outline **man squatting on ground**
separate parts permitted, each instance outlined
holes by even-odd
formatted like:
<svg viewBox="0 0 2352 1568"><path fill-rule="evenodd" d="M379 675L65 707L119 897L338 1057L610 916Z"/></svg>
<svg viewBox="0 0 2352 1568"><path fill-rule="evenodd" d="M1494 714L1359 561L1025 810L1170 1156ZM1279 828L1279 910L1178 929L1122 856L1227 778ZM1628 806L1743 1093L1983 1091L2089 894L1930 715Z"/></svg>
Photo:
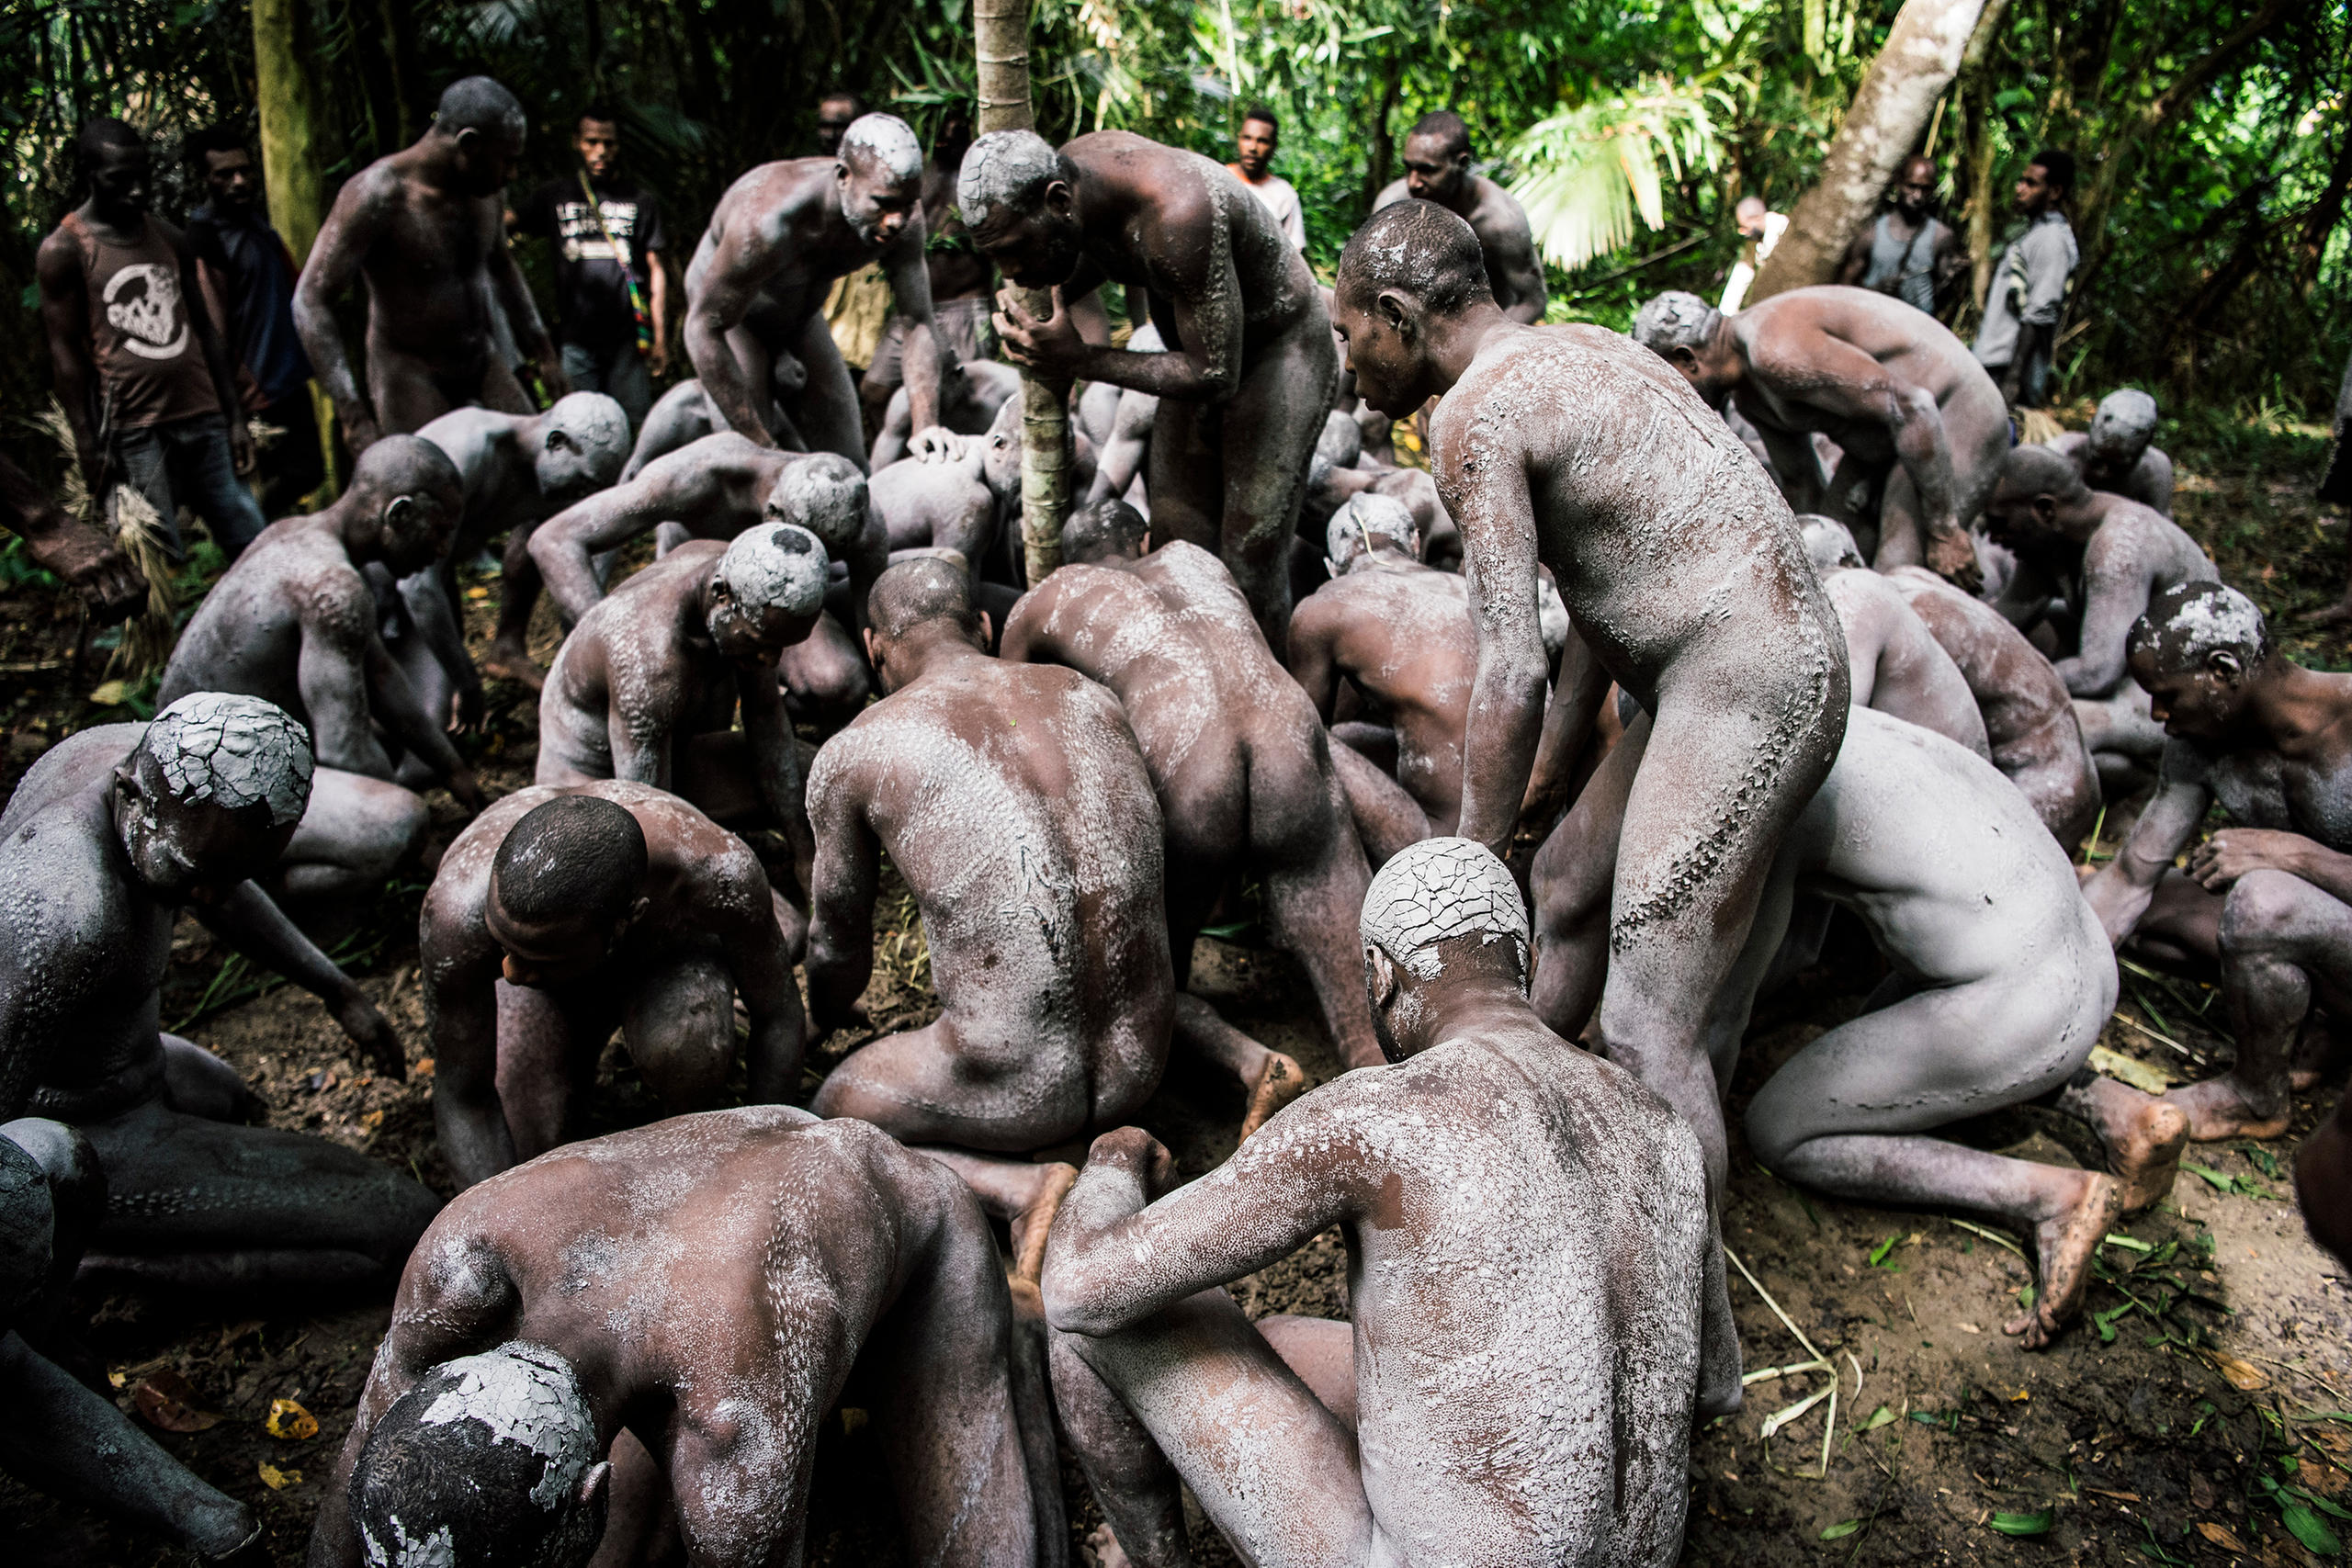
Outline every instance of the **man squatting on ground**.
<svg viewBox="0 0 2352 1568"><path fill-rule="evenodd" d="M831 453L783 452L729 432L703 438L647 466L635 479L579 502L536 529L528 548L563 619L575 625L605 593L595 561L637 536L654 530L663 550L695 537L726 543L762 521L807 528L846 571L846 595L809 635L787 649L778 663L786 690L800 705L832 727L845 722L864 705L870 688L869 671L854 637L865 612L866 595L889 559L887 525L870 504L867 483L854 461Z"/></svg>
<svg viewBox="0 0 2352 1568"><path fill-rule="evenodd" d="M2088 489L2121 495L2170 518L2175 468L2167 454L2151 444L2160 417L2155 400L2144 391L2127 388L2112 392L2099 402L2088 432L2064 432L2044 445L2074 461Z"/></svg>
<svg viewBox="0 0 2352 1568"><path fill-rule="evenodd" d="M379 1073L403 1077L406 1060L392 1027L252 882L284 853L305 813L313 769L307 735L285 711L251 697L202 693L168 705L149 726L109 726L84 731L52 750L24 777L0 820L0 884L12 891L0 911L0 1118L33 1113L74 1123L89 1138L107 1176L106 1218L91 1239L84 1267L175 1289L280 1291L387 1281L439 1206L433 1194L403 1175L324 1138L240 1124L258 1105L234 1069L199 1045L159 1031L160 986L171 956L172 928L184 905L215 937L317 994Z"/></svg>
<svg viewBox="0 0 2352 1568"><path fill-rule="evenodd" d="M895 117L870 113L853 122L840 141L839 155L764 164L738 178L720 197L688 269L684 344L707 398L725 427L763 446L774 446L777 413L784 414L814 451L836 453L863 467L866 451L856 393L822 312L831 282L876 261L882 264L899 308L926 350L906 355L906 381L915 429L936 424L942 377L952 377L961 363L933 351L922 186L924 157L910 128ZM777 357L789 355L806 369L805 386L778 404L772 371Z"/></svg>
<svg viewBox="0 0 2352 1568"><path fill-rule="evenodd" d="M1827 286L1789 289L1727 318L1690 294L1672 290L1648 300L1636 317L1634 337L1671 362L1712 408L1735 408L1761 435L1784 497L1798 513L1831 514L1853 529L1867 558L1880 570L1921 563L1972 592L1981 577L1970 528L1990 496L2009 443L2008 412L1992 380L1949 329L1901 301L1858 288ZM1824 476L1811 436L1827 434L1845 453L1836 476ZM1876 493L1851 515L1831 503L1860 488Z"/></svg>
<svg viewBox="0 0 2352 1568"><path fill-rule="evenodd" d="M275 885L300 916L328 915L372 894L421 840L430 817L416 791L440 781L469 808L480 809L484 796L444 729L443 716L427 710L378 636L378 605L362 569L379 561L395 579L427 570L446 551L460 509L457 471L436 447L416 436L387 436L362 454L345 494L324 512L274 524L209 592L184 631L164 674L157 699L167 704L196 692L231 692L264 699L292 715L313 736L320 766L308 812Z"/></svg>
<svg viewBox="0 0 2352 1568"><path fill-rule="evenodd" d="M737 1055L733 1006L740 996L749 1021L749 1098L775 1104L797 1095L806 1027L791 957L800 921L775 895L751 849L678 797L632 781L603 781L561 788L533 786L500 799L449 846L420 914L421 976L437 1066L433 1103L439 1146L459 1185L469 1187L565 1141L574 1103L593 1083L598 1059L616 1028L648 1087L671 1114L707 1108L724 1089Z"/></svg>
<svg viewBox="0 0 2352 1568"><path fill-rule="evenodd" d="M497 349L492 297L521 349L536 360L544 390L552 398L570 391L556 348L505 243L501 196L524 149L528 124L518 100L492 79L476 75L453 83L442 95L433 124L413 146L379 160L344 184L306 261L294 299L294 318L318 381L334 406L346 445L356 456L383 434L411 433L455 408L475 403L523 415L533 406ZM367 389L361 389L333 313L335 300L362 277L367 298Z"/></svg>
<svg viewBox="0 0 2352 1568"><path fill-rule="evenodd" d="M563 1147L459 1195L417 1247L312 1529L309 1568L447 1562L566 1568L679 1559L726 1568L801 1562L820 1427L838 1404L854 1404L875 1422L911 1561L965 1568L1062 1567L1068 1543L1050 1407L984 1215L955 1175L865 1123L766 1105L706 1112Z"/></svg>
<svg viewBox="0 0 2352 1568"><path fill-rule="evenodd" d="M1351 1067L1380 1060L1362 998L1351 924L1370 876L1332 761L1333 745L1306 696L1268 649L1237 583L1214 555L1180 540L1151 551L1147 523L1125 502L1111 501L1078 512L1062 530L1064 565L1022 600L1001 638L1004 660L1062 664L1111 689L1138 742L1166 827L1166 888L1178 1033L1237 1074L1248 1100L1243 1137L1306 1085L1297 1064L1223 1024L1206 1003L1186 994L1194 940L1219 898L1248 874L1260 880L1268 935L1305 970L1330 1038Z"/></svg>
<svg viewBox="0 0 2352 1568"><path fill-rule="evenodd" d="M1147 478L1156 534L1216 552L1239 584L1271 648L1283 648L1290 612L1289 543L1338 367L1329 316L1307 265L1238 180L1209 159L1120 130L1080 135L1057 151L1030 131L999 131L979 138L966 157L958 186L960 209L977 243L1013 286L1053 290L1053 314L1035 319L1006 290L995 321L1009 357L1052 378L1099 381L1158 396ZM1166 353L1137 353L1085 343L1068 306L1106 279L1148 289Z"/></svg>
<svg viewBox="0 0 2352 1568"><path fill-rule="evenodd" d="M811 1105L821 1116L856 1115L941 1159L966 1178L990 1213L1012 1219L1018 1272L1034 1281L1054 1206L1074 1175L1067 1164L1031 1164L1023 1155L1130 1119L1159 1083L1175 1013L1159 807L1139 747L1112 693L1068 669L990 658L989 617L972 608L966 573L938 558L915 558L886 570L872 594L865 641L885 695L820 749L807 786L817 857L806 969L813 1025L820 1033L865 1023L861 1001L874 964L873 916L884 852L906 882L920 911L943 1011L932 1024L870 1041L832 1069Z"/></svg>
<svg viewBox="0 0 2352 1568"><path fill-rule="evenodd" d="M806 888L814 850L805 813L801 769L777 674L777 656L809 634L820 612L828 576L824 548L808 530L787 525L758 523L724 546L715 540L691 540L629 578L615 593L594 605L563 642L541 696L535 784L561 786L618 777L673 792L723 826L762 819L791 842L798 890ZM803 933L796 912L793 944L796 958ZM740 703L742 728L731 728Z"/></svg>
<svg viewBox="0 0 2352 1568"><path fill-rule="evenodd" d="M1736 1335L1716 1282L1723 1268L1698 1148L1688 1126L1634 1078L1548 1032L1528 1004L1528 921L1510 873L1487 850L1463 839L1429 839L1407 848L1374 878L1360 915L1363 978L1387 1067L1349 1072L1290 1104L1216 1170L1173 1191L1169 1153L1139 1127L1100 1135L1050 1234L1043 1282L1057 1410L1116 1540L1095 1540L1105 1564L1189 1565L1180 1482L1248 1561L1267 1565L1475 1562L1664 1564L1677 1558L1687 1501L1690 1427L1740 1404ZM1347 1235L1350 1322L1277 1315L1252 1325L1221 1286L1283 1258L1334 1224Z"/></svg>

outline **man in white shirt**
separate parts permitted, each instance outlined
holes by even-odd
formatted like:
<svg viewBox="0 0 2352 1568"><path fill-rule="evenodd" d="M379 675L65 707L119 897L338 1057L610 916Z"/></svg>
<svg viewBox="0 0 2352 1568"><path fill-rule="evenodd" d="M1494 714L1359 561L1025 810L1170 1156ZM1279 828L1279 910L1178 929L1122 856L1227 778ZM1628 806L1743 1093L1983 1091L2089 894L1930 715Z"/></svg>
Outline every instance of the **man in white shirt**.
<svg viewBox="0 0 2352 1568"><path fill-rule="evenodd" d="M2075 159L2063 150L2047 149L2036 154L2017 184L2016 197L2027 227L2013 238L1992 281L1973 353L2017 407L2036 408L2045 405L2057 331L2068 278L2080 259L2076 240L2063 209L2074 182Z"/></svg>
<svg viewBox="0 0 2352 1568"><path fill-rule="evenodd" d="M1762 197L1750 196L1742 197L1735 206L1736 222L1744 243L1741 254L1728 276L1718 310L1724 316L1737 313L1760 267L1769 257L1791 220L1786 215L1770 210Z"/></svg>
<svg viewBox="0 0 2352 1568"><path fill-rule="evenodd" d="M1295 186L1271 173L1271 163L1278 144L1279 126L1273 111L1262 106L1254 106L1248 111L1237 137L1238 160L1226 165L1272 215L1277 226L1295 249L1303 252L1306 243L1302 206Z"/></svg>

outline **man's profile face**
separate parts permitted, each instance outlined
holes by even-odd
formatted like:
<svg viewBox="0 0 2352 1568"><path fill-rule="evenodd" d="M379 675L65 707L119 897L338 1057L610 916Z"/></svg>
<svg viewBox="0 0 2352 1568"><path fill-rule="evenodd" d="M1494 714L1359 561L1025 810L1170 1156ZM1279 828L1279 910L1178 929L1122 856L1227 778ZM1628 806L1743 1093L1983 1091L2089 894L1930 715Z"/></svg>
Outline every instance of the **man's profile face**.
<svg viewBox="0 0 2352 1568"><path fill-rule="evenodd" d="M238 209L246 209L254 205L260 194L258 172L250 154L243 148L208 152L203 154L206 185L212 200Z"/></svg>
<svg viewBox="0 0 2352 1568"><path fill-rule="evenodd" d="M152 161L146 147L104 144L86 160L86 174L93 198L101 209L120 212L146 212L152 197Z"/></svg>
<svg viewBox="0 0 2352 1568"><path fill-rule="evenodd" d="M1928 212L1934 197L1935 175L1934 167L1924 159L1913 159L1904 167L1895 192L1895 205L1906 218L1916 220Z"/></svg>
<svg viewBox="0 0 2352 1568"><path fill-rule="evenodd" d="M298 824L273 830L256 830L240 823L235 814L214 807L187 805L172 797L154 761L141 750L115 773L114 818L118 834L138 878L148 888L166 899L209 901L213 896L266 869L283 852Z"/></svg>
<svg viewBox="0 0 2352 1568"><path fill-rule="evenodd" d="M1017 212L1009 203L1001 203L989 210L985 226L972 232L975 243L1013 285L1045 289L1066 282L1076 271L1080 254L1080 235L1069 186L1061 181L1049 183L1038 209L1028 213Z"/></svg>
<svg viewBox="0 0 2352 1568"><path fill-rule="evenodd" d="M511 918L499 901L494 875L485 908L485 928L503 951L502 976L511 985L531 988L545 988L581 981L608 962L627 924L617 926L585 916L550 923L526 923Z"/></svg>
<svg viewBox="0 0 2352 1568"><path fill-rule="evenodd" d="M2016 185L2015 193L2018 208L2029 216L2038 216L2054 204L2057 194L2043 165L2037 164L2029 164Z"/></svg>
<svg viewBox="0 0 2352 1568"><path fill-rule="evenodd" d="M550 427L534 464L536 479L543 498L565 502L581 498L609 482L581 443L562 428Z"/></svg>
<svg viewBox="0 0 2352 1568"><path fill-rule="evenodd" d="M2088 432L2083 450L2089 466L2096 471L2109 475L2127 473L2137 465L2149 445L2150 437L2103 416L2096 416Z"/></svg>
<svg viewBox="0 0 2352 1568"><path fill-rule="evenodd" d="M2054 531L2055 499L2045 494L2033 494L2003 480L1986 503L1983 513L1987 535L1996 542L2012 549L2041 543Z"/></svg>
<svg viewBox="0 0 2352 1568"><path fill-rule="evenodd" d="M920 204L921 175L900 180L880 159L862 150L852 150L836 164L835 177L843 216L864 243L871 246L886 246L897 241Z"/></svg>
<svg viewBox="0 0 2352 1568"><path fill-rule="evenodd" d="M583 118L578 124L575 146L591 176L601 180L610 175L616 166L619 150L619 130L615 122Z"/></svg>
<svg viewBox="0 0 2352 1568"><path fill-rule="evenodd" d="M856 101L844 96L826 98L820 105L817 123L817 140L823 154L835 155L847 129L858 117Z"/></svg>
<svg viewBox="0 0 2352 1568"><path fill-rule="evenodd" d="M1450 149L1446 141L1434 134L1408 135L1403 159L1408 190L1410 197L1453 207L1460 198L1468 186L1470 156L1467 149Z"/></svg>
<svg viewBox="0 0 2352 1568"><path fill-rule="evenodd" d="M492 196L501 192L510 180L513 168L522 155L524 137L520 128L509 125L489 130L468 128L458 133L460 175L464 188L476 197Z"/></svg>
<svg viewBox="0 0 2352 1568"><path fill-rule="evenodd" d="M1358 392L1364 401L1393 420L1408 417L1425 399L1418 391L1426 367L1423 355L1397 321L1389 319L1393 306L1385 306L1379 299L1364 299L1364 289L1343 286L1333 295L1333 328L1345 342L1345 366L1355 374Z"/></svg>
<svg viewBox="0 0 2352 1568"><path fill-rule="evenodd" d="M2226 738L2234 726L2244 701L2243 686L2223 671L2203 667L2182 671L2164 669L2157 651L2161 637L2137 647L2129 660L2130 673L2150 694L2150 714L2171 736L2191 740L2213 742ZM2234 660L2219 655L2234 670Z"/></svg>
<svg viewBox="0 0 2352 1568"><path fill-rule="evenodd" d="M1266 175L1277 146L1277 130L1272 125L1263 120L1252 118L1244 120L1237 139L1237 161L1252 180L1261 179Z"/></svg>

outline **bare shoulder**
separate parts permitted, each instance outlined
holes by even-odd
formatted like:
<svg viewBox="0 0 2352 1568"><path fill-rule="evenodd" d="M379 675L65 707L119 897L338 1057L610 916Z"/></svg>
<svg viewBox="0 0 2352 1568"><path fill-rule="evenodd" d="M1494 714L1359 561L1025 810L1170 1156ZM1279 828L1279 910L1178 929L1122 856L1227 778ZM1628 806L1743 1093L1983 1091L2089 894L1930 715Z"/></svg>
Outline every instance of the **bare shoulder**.
<svg viewBox="0 0 2352 1568"><path fill-rule="evenodd" d="M525 814L563 793L555 787L534 785L514 792L494 801L460 831L446 851L425 899L425 924L429 927L441 917L462 918L469 910L477 919L487 894L491 866L508 832Z"/></svg>
<svg viewBox="0 0 2352 1568"><path fill-rule="evenodd" d="M1479 199L1474 211L1473 227L1483 238L1490 233L1522 241L1532 241L1531 227L1521 204L1501 185L1479 175L1477 183Z"/></svg>

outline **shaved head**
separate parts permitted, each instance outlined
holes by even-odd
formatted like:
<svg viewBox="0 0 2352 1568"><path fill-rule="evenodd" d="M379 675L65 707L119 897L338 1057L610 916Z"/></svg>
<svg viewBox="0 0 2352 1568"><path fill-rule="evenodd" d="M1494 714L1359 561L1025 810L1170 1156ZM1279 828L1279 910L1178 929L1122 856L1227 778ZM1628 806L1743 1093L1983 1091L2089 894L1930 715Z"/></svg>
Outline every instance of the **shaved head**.
<svg viewBox="0 0 2352 1568"><path fill-rule="evenodd" d="M966 153L958 174L957 197L960 213L967 227L977 231L986 226L991 213L1001 207L1016 214L1033 213L1042 207L1046 187L1057 180L1069 181L1076 171L1051 145L1032 130L992 131L976 140Z"/></svg>
<svg viewBox="0 0 2352 1568"><path fill-rule="evenodd" d="M846 555L865 532L869 507L866 479L854 462L835 453L818 453L788 465L777 478L765 506L765 521L786 523L808 529L834 555Z"/></svg>
<svg viewBox="0 0 2352 1568"><path fill-rule="evenodd" d="M1061 546L1064 561L1084 565L1111 558L1139 557L1149 525L1140 513L1125 502L1113 499L1075 509L1061 532Z"/></svg>
<svg viewBox="0 0 2352 1568"><path fill-rule="evenodd" d="M1464 220L1436 203L1408 198L1377 211L1348 243L1340 260L1335 293L1353 302L1373 299L1392 288L1418 300L1433 312L1448 315L1493 298L1483 253L1476 233Z"/></svg>
<svg viewBox="0 0 2352 1568"><path fill-rule="evenodd" d="M929 621L947 620L973 637L979 636L979 621L971 601L967 570L937 558L916 558L891 566L876 579L868 599L868 619L876 636L894 640Z"/></svg>
<svg viewBox="0 0 2352 1568"><path fill-rule="evenodd" d="M2016 447L2006 456L2000 470L1999 491L2018 496L2050 496L2065 502L2077 502L2088 493L2079 469L2067 457L2046 446L2035 445Z"/></svg>
<svg viewBox="0 0 2352 1568"><path fill-rule="evenodd" d="M1467 153L1472 150L1466 125L1459 115L1450 110L1438 110L1425 115L1414 123L1407 134L1408 138L1427 138L1436 142L1441 155L1450 158Z"/></svg>
<svg viewBox="0 0 2352 1568"><path fill-rule="evenodd" d="M2217 652L2233 654L2247 669L2266 662L2273 649L2262 611L2245 593L2218 582L2180 583L2159 591L2131 630L2127 652L2135 657L2150 651L2159 673L2175 674L2199 670Z"/></svg>
<svg viewBox="0 0 2352 1568"><path fill-rule="evenodd" d="M1631 332L1634 341L1664 356L1679 347L1702 352L1713 343L1722 323L1720 311L1697 296L1684 291L1675 290L1658 294L1641 307Z"/></svg>
<svg viewBox="0 0 2352 1568"><path fill-rule="evenodd" d="M437 445L413 434L390 434L369 446L356 463L349 490L379 503L401 495L428 494L454 513L463 512L463 479L452 459Z"/></svg>
<svg viewBox="0 0 2352 1568"><path fill-rule="evenodd" d="M1336 572L1345 572L1354 559L1375 549L1375 541L1411 555L1419 555L1419 530L1409 507L1393 497L1367 491L1351 498L1335 512L1327 527L1327 556Z"/></svg>
<svg viewBox="0 0 2352 1568"><path fill-rule="evenodd" d="M526 117L522 105L511 91L488 75L474 75L452 83L441 96L435 113L435 128L452 137L466 130L507 137L519 144L526 134Z"/></svg>

